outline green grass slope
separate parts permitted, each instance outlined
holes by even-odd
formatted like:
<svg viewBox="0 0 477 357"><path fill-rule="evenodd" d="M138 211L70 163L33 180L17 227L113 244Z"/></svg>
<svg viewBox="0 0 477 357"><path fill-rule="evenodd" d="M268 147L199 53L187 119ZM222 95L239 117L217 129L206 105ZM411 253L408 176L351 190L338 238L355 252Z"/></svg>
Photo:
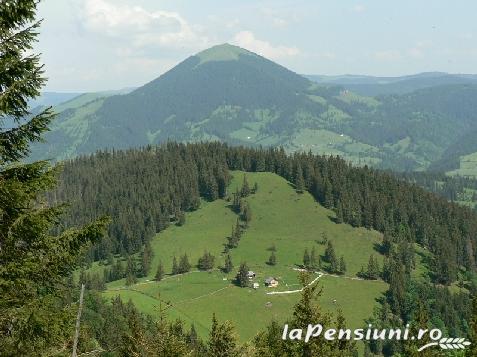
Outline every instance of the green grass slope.
<svg viewBox="0 0 477 357"><path fill-rule="evenodd" d="M455 175L467 177L473 177L477 178L477 152L471 154L465 155L459 157L459 168L456 169L448 172L449 175Z"/></svg>
<svg viewBox="0 0 477 357"><path fill-rule="evenodd" d="M160 143L170 140L189 142L217 140L233 144L273 146L283 146L290 152L309 150L318 154L338 154L355 163L402 171L423 170L431 166L446 166L452 160L453 169L458 167L457 157L475 152L475 142L477 102L477 85L462 83L431 86L407 93L371 97L357 94L337 84L315 83L265 58L237 46L223 44L208 49L190 57L159 77L129 93L117 96L112 93L86 94L58 107L59 115L51 131L45 134L46 143L34 144L32 159L52 158L58 160L65 159L107 148L122 149Z"/></svg>
<svg viewBox="0 0 477 357"><path fill-rule="evenodd" d="M169 274L171 270L173 257L187 253L193 266L206 249L216 256L216 266L224 263L224 245L237 216L230 208L230 202L222 200L203 204L199 210L187 214L185 226L171 226L156 236L151 243L155 254L149 277L142 279L134 286L124 287L124 280L110 283L104 295L109 298L118 295L131 300L143 311L157 317L162 309L169 318L179 317L189 323L194 323L200 335L207 335L213 311L222 320L231 320L235 325L242 341L249 340L271 320L284 321L290 314L300 294L266 295L271 291L299 290L297 267L302 263L304 249L314 247L318 253L323 254L326 246L318 243L325 235L333 242L338 259L343 254L347 264L347 272L343 277L325 275L318 279L324 290L321 302L323 308L332 312L341 307L351 327L361 326L371 314L377 298L386 290L387 285L380 281L364 281L356 279L356 274L367 262L370 254L377 254L374 248L381 238L379 233L332 222L333 212L322 207L307 193L297 194L291 185L281 177L268 173L246 173L250 185L258 184L258 192L247 198L252 210L252 220L249 227L242 236L238 248L230 250L235 270L227 275L218 270L210 272L196 272L195 266L190 273L178 276L167 275L160 283L152 280L160 260ZM257 274L255 281L260 284L260 289L240 288L231 283L241 261L246 262ZM263 287L263 281L268 275L279 279L279 287L272 289ZM276 247L277 265L272 267L266 264L272 244ZM243 173L234 171L234 178L228 192L233 192L243 179Z"/></svg>

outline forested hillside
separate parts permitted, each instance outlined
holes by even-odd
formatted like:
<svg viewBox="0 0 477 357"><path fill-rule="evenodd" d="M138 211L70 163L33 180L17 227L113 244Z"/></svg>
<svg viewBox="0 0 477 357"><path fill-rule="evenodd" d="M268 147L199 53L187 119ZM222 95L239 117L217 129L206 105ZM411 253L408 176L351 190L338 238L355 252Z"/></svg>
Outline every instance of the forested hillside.
<svg viewBox="0 0 477 357"><path fill-rule="evenodd" d="M428 172L410 172L408 173L394 173L398 178L402 178L410 182L418 185L445 198L450 201L466 205L477 210L477 179L471 177L451 176L442 173Z"/></svg>
<svg viewBox="0 0 477 357"><path fill-rule="evenodd" d="M464 138L477 129L475 117L476 109L477 86L472 82L444 84L423 88L413 92L372 97L359 95L339 85L317 84L275 63L244 49L226 44L213 47L188 58L160 77L127 94L99 98L65 110L60 106L59 115L50 133L45 135L46 143L36 145L31 159L48 158L59 160L93 152L99 149L126 148L162 143L170 139L183 142L197 142L203 140L213 140L250 146L283 146L287 152L306 152L310 150L314 153L338 155L357 164L400 170L424 169L442 159L447 166L458 167L459 156L473 153L472 141Z"/></svg>
<svg viewBox="0 0 477 357"><path fill-rule="evenodd" d="M123 248L130 252L134 251L154 233L167 226L169 220L180 212L198 208L199 194L206 199L212 200L225 195L229 169L251 171L267 171L276 173L292 182L299 182L306 189L323 205L336 211L338 221L343 221L355 226L363 226L387 233L392 242L406 241L419 243L430 250L436 257L433 269L436 280L447 284L456 280L459 267L464 266L469 270L474 269L477 226L476 214L471 210L449 202L413 185L397 180L393 176L367 168L354 168L340 158L298 154L289 157L280 149L257 149L235 148L216 143L210 144L181 145L172 143L161 147L150 147L139 150L105 153L77 159L65 164L60 186L51 196L56 201L73 201L72 209L65 222L78 223L98 215L107 213L118 219L116 225L124 225L121 229L113 225L110 230L110 238L115 242L111 251L119 254Z"/></svg>
<svg viewBox="0 0 477 357"><path fill-rule="evenodd" d="M112 215L112 222L106 239L90 251L89 264L99 258L106 266L108 274L94 275L100 267L95 263L91 275L83 277L92 289L103 289L105 280L126 279L108 284L113 291L125 284L136 284L137 280L154 273L144 259L150 260L155 244L160 249L168 249L166 243L154 243L155 232L166 232L174 225L187 227L189 212L199 209L203 200L213 202L217 199L226 200L237 196L236 190L228 188L232 170L276 173L292 183L297 192L309 191L320 204L334 211L335 225L345 222L354 227L372 228L384 234L376 246L376 255L382 255L382 264L365 255L360 258L363 270L353 273L364 279L381 279L390 285L381 306L389 312L372 317L377 325L387 326L399 320L412 321L419 306L414 303L421 300L434 324L445 327L449 333L460 335L468 334L465 320L469 317L470 299L468 292L476 290L475 274L477 215L470 209L457 205L391 175L367 168L353 167L340 158L301 154L287 155L283 149L254 149L242 147L230 147L220 143L184 144L169 143L162 146L122 152L102 152L92 156L79 158L65 163L59 188L50 194L49 199L55 201L72 200L71 212L63 221L66 226L104 214ZM133 292L120 295L138 302L139 306L149 306L154 301ZM171 256L155 252L161 256L161 276L168 273ZM178 271L190 271L189 258L178 255L177 259ZM135 289L149 296L153 291L140 283ZM258 190L271 190L262 182L257 186ZM349 265L356 266L354 261L346 254ZM178 231L173 235L178 239L185 230ZM250 227L254 228L253 204ZM126 266L117 267L118 261L126 261ZM368 346L373 352L384 347ZM392 343L385 348L402 348ZM191 233L200 231L195 225ZM361 243L353 243L354 250ZM127 275L113 275L123 271ZM281 248L275 254L280 258ZM253 202L253 194L247 201ZM110 202L107 206L101 202Z"/></svg>
<svg viewBox="0 0 477 357"><path fill-rule="evenodd" d="M477 212L467 205L476 198L476 181L456 174L473 174L474 150L468 134L477 130L474 118L476 85L462 84L425 88L406 94L364 97L337 86L319 85L249 51L230 45L217 46L191 57L157 79L127 94L87 93L56 106L58 121L50 107L30 107L46 81L40 56L33 52L41 21L36 18L39 0L0 1L0 356L86 356L297 357L416 356L425 347L424 357L433 356L440 347L445 355L477 355ZM454 178L435 173L397 173L380 171L367 165L400 169L423 169L433 164L446 166L445 157L460 161L460 167L452 166ZM132 8L133 20L119 13L130 8L105 3L98 7L103 20L107 12L140 26L144 13L155 20L165 14ZM384 336L373 328L402 330L411 337ZM327 332L308 341L311 324ZM175 13L168 13L187 30L187 22ZM433 339L432 330L442 335ZM421 336L421 327L430 335Z"/></svg>
<svg viewBox="0 0 477 357"><path fill-rule="evenodd" d="M206 146L196 146L195 150L174 144L168 144L162 148L151 147L141 150L103 152L90 157L82 157L70 162L65 163L60 184L54 192L50 194L50 202L71 202L69 212L63 222L67 226L81 222L86 222L101 214L111 215L114 219L109 231L109 239L105 239L100 246L94 247L93 260L105 259L108 253L120 253L125 256L138 251L157 232L161 231L184 212L199 208L201 197L208 200L214 200L219 197L224 197L229 178L228 170L225 164L225 152L212 153Z"/></svg>

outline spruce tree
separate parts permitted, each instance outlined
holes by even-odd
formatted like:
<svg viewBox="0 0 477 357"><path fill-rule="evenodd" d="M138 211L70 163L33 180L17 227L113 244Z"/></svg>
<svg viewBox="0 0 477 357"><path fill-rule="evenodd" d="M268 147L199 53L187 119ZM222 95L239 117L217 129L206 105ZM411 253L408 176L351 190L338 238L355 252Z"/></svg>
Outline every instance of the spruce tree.
<svg viewBox="0 0 477 357"><path fill-rule="evenodd" d="M303 287L303 288L299 302L294 306L293 317L290 324L294 328L300 328L306 330L309 324L316 324L317 321L324 326L329 326L331 322L331 315L323 312L318 302L318 298L321 296L322 290L320 289L318 284L309 285L311 278L309 273L302 273L300 276L300 281ZM302 356L332 356L331 350L332 350L331 344L326 344L321 341L321 339L312 338L307 344L302 341L289 341L289 343L293 343L297 353L293 355Z"/></svg>
<svg viewBox="0 0 477 357"><path fill-rule="evenodd" d="M328 243L327 247L325 251L325 258L326 260L329 264L329 269L331 273L335 273L339 271L339 263L336 256L333 245L331 241L328 241Z"/></svg>
<svg viewBox="0 0 477 357"><path fill-rule="evenodd" d="M241 191L241 197L245 198L245 197L249 196L251 191L248 182L247 177L248 176L244 175L243 180Z"/></svg>
<svg viewBox="0 0 477 357"><path fill-rule="evenodd" d="M330 263L331 260L334 255L335 257L335 253L333 245L331 241L328 241L327 244L327 248L326 248L324 256L326 261Z"/></svg>
<svg viewBox="0 0 477 357"><path fill-rule="evenodd" d="M124 268L122 263L120 259L117 259L113 266L111 273L112 277L112 280L118 280L123 278L124 276Z"/></svg>
<svg viewBox="0 0 477 357"><path fill-rule="evenodd" d="M340 259L339 263L339 267L338 272L341 274L345 274L347 269L345 261L343 256L341 256Z"/></svg>
<svg viewBox="0 0 477 357"><path fill-rule="evenodd" d="M384 255L389 256L390 252L391 254L392 244L392 239L389 232L385 232L383 236L383 241L381 247L381 251Z"/></svg>
<svg viewBox="0 0 477 357"><path fill-rule="evenodd" d="M338 351L337 356L358 356L358 351L356 346L356 342L351 340L351 341L336 339L333 345L333 349ZM340 307L337 312L335 328L338 330L343 328L343 330L347 328L347 323L342 311Z"/></svg>
<svg viewBox="0 0 477 357"><path fill-rule="evenodd" d="M160 260L155 276L155 280L157 281L161 281L163 278L165 274L164 268L162 263Z"/></svg>
<svg viewBox="0 0 477 357"><path fill-rule="evenodd" d="M149 242L147 243L146 243L143 251L141 254L141 276L145 277L148 275L150 268L151 262L153 258L153 252Z"/></svg>
<svg viewBox="0 0 477 357"><path fill-rule="evenodd" d="M334 197L332 189L332 185L330 181L328 180L326 180L323 185L324 185L323 194L324 198L323 199L324 202L323 203L326 208L332 209L334 205Z"/></svg>
<svg viewBox="0 0 477 357"><path fill-rule="evenodd" d="M192 349L197 349L197 347L199 344L199 340L194 323L192 323L191 326L190 330L187 336L187 341L190 347L194 348Z"/></svg>
<svg viewBox="0 0 477 357"><path fill-rule="evenodd" d="M429 317L427 309L425 303L420 299L418 299L416 309L414 312L414 316L411 318L412 323L410 327L410 335L414 336L418 335L420 329L429 329ZM433 356L435 351L431 349L427 349L423 351L419 352L417 350L424 345L431 342L428 335L424 335L423 338L418 341L410 340L412 341L405 341L403 347L403 351L406 356L415 357L421 356L424 357L429 357Z"/></svg>
<svg viewBox="0 0 477 357"><path fill-rule="evenodd" d="M112 269L106 267L103 271L103 278L106 284L107 283L113 281L112 276Z"/></svg>
<svg viewBox="0 0 477 357"><path fill-rule="evenodd" d="M304 181L302 169L300 164L299 163L296 169L295 180L295 188L297 193L303 193L305 190L305 183Z"/></svg>
<svg viewBox="0 0 477 357"><path fill-rule="evenodd" d="M203 256L199 258L198 263L198 268L201 270L208 270L213 269L215 262L215 258L211 253L206 251L207 252L204 252Z"/></svg>
<svg viewBox="0 0 477 357"><path fill-rule="evenodd" d="M179 265L179 273L183 274L189 272L191 268L191 266L189 262L187 254L184 254L181 258Z"/></svg>
<svg viewBox="0 0 477 357"><path fill-rule="evenodd" d="M132 276L136 276L136 266L135 262L130 255L127 260L126 269L126 277L130 275Z"/></svg>
<svg viewBox="0 0 477 357"><path fill-rule="evenodd" d="M228 239L228 247L231 248L236 248L238 245L240 238L240 227L238 219L237 218L237 223L235 227L232 227L232 231L230 236L226 239Z"/></svg>
<svg viewBox="0 0 477 357"><path fill-rule="evenodd" d="M324 245L328 243L328 236L326 232L324 230L321 234L321 239L322 237L321 244L323 244Z"/></svg>
<svg viewBox="0 0 477 357"><path fill-rule="evenodd" d="M186 216L184 212L180 211L176 214L177 221L176 225L178 226L182 226L185 225L186 221Z"/></svg>
<svg viewBox="0 0 477 357"><path fill-rule="evenodd" d="M310 259L310 265L311 269L318 269L319 267L316 251L314 245L311 250Z"/></svg>
<svg viewBox="0 0 477 357"><path fill-rule="evenodd" d="M71 324L77 306L65 305L60 296L67 294L63 281L75 269L79 259L89 244L99 242L108 220L102 219L82 229L70 229L57 233L60 229L53 229L65 207L51 206L45 202L44 193L55 187L58 168L52 169L47 161L25 163L31 142L40 141L42 134L47 131L54 116L50 108L32 116L28 109L28 102L38 96L46 81L39 56L31 53L41 23L35 20L38 3L34 0L0 1L0 241L0 349L4 355L40 355L47 354L65 345L72 335ZM3 128L5 120L15 123Z"/></svg>
<svg viewBox="0 0 477 357"><path fill-rule="evenodd" d="M246 226L248 226L248 225L252 219L252 212L250 206L248 202L246 202L244 206L242 215L241 216L242 220L244 221Z"/></svg>
<svg viewBox="0 0 477 357"><path fill-rule="evenodd" d="M259 155L258 159L257 159L255 171L258 172L262 172L266 171L266 163L264 155Z"/></svg>
<svg viewBox="0 0 477 357"><path fill-rule="evenodd" d="M337 205L336 212L336 223L340 224L344 222L343 204L342 203L340 200Z"/></svg>
<svg viewBox="0 0 477 357"><path fill-rule="evenodd" d="M377 259L374 255L371 255L369 259L367 267L366 274L367 279L374 280L378 279L380 274L379 267L379 265Z"/></svg>
<svg viewBox="0 0 477 357"><path fill-rule="evenodd" d="M238 274L237 274L236 278L237 284L241 287L247 287L249 284L248 273L249 269L246 263L241 263Z"/></svg>
<svg viewBox="0 0 477 357"><path fill-rule="evenodd" d="M275 266L277 263L277 259L275 254L274 251L272 251L267 263L271 266Z"/></svg>
<svg viewBox="0 0 477 357"><path fill-rule="evenodd" d="M237 341L235 335L233 326L227 321L219 325L214 312L212 322L208 343L208 356L213 357L233 357L237 356Z"/></svg>
<svg viewBox="0 0 477 357"><path fill-rule="evenodd" d="M240 213L240 208L241 194L237 186L235 193L232 195L234 196L233 201L232 207L235 212L236 213Z"/></svg>
<svg viewBox="0 0 477 357"><path fill-rule="evenodd" d="M310 263L311 261L309 253L307 248L305 248L303 259L303 264L306 270L310 268Z"/></svg>
<svg viewBox="0 0 477 357"><path fill-rule="evenodd" d="M112 266L114 263L114 258L113 254L109 252L107 255L106 260L106 265Z"/></svg>
<svg viewBox="0 0 477 357"><path fill-rule="evenodd" d="M226 273L230 273L233 269L233 265L232 260L230 254L227 254L225 261L224 268L224 272Z"/></svg>
<svg viewBox="0 0 477 357"><path fill-rule="evenodd" d="M126 277L126 283L125 281L126 286L130 286L135 284L137 281L137 279L135 275L131 273L128 273Z"/></svg>
<svg viewBox="0 0 477 357"><path fill-rule="evenodd" d="M473 356L477 356L477 296L474 296L472 301L472 305L470 325L469 339L471 343L471 344L466 352L466 356L470 357Z"/></svg>
<svg viewBox="0 0 477 357"><path fill-rule="evenodd" d="M329 262L329 268L331 273L338 273L339 271L339 263L335 255L333 255L335 254L331 255Z"/></svg>
<svg viewBox="0 0 477 357"><path fill-rule="evenodd" d="M172 270L172 274L175 275L179 274L180 272L176 257L176 256L173 257Z"/></svg>
<svg viewBox="0 0 477 357"><path fill-rule="evenodd" d="M235 233L237 237L237 241L239 240L242 234L242 226L240 222L240 220L241 219L237 218L235 228Z"/></svg>

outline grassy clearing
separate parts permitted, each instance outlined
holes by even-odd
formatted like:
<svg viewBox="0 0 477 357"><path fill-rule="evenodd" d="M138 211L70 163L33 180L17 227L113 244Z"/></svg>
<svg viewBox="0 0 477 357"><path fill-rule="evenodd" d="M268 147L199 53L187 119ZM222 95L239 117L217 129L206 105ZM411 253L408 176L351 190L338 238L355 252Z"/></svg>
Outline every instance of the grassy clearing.
<svg viewBox="0 0 477 357"><path fill-rule="evenodd" d="M460 164L459 169L458 169L448 172L449 175L454 176L454 175L463 176L477 177L477 152L468 155L462 156L460 158Z"/></svg>
<svg viewBox="0 0 477 357"><path fill-rule="evenodd" d="M286 149L291 152L298 151L310 151L316 154L334 155L338 155L355 164L360 166L366 164L371 165L378 164L382 160L376 157L379 150L376 147L356 141L347 135L337 133L332 131L321 129L317 130L311 129L300 129L294 136L290 142L285 145Z"/></svg>
<svg viewBox="0 0 477 357"><path fill-rule="evenodd" d="M258 184L258 192L247 198L252 210L252 220L249 227L242 236L238 248L230 250L235 269L228 275L217 269L211 272L193 272L178 276L168 276L160 282L151 281L160 260L169 274L171 270L173 257L186 253L193 266L206 249L216 256L216 266L224 263L224 245L237 217L225 200L203 203L199 210L187 214L185 226L171 226L153 239L152 246L155 254L150 275L126 290L123 280L110 283L104 295L109 298L119 294L126 300L131 299L141 311L159 317L161 308L170 319L181 318L187 323L194 323L199 334L207 336L212 313L216 313L220 320L231 320L235 325L242 341L248 341L271 320L284 321L290 316L300 294L278 295L266 295L267 291L282 291L299 289L298 274L295 269L301 264L305 248L315 247L317 253L323 254L326 246L319 243L325 235L334 245L338 258L343 255L347 264L347 272L344 277L322 276L317 283L323 285L322 306L326 311L335 311L338 307L342 309L351 327L361 326L366 318L370 316L378 298L386 289L386 284L379 281L364 281L352 279L372 254L379 256L374 247L382 240L379 233L361 228L357 229L345 224L335 224L332 220L334 213L320 206L308 193L298 195L289 183L279 176L268 173L246 173L250 185ZM260 289L240 288L231 282L241 261L246 262L257 274L255 281L260 284ZM263 281L268 275L279 279L279 286L275 289L264 288ZM244 173L234 172L234 178L228 192L233 192L242 182ZM267 265L271 245L276 247L277 266Z"/></svg>
<svg viewBox="0 0 477 357"><path fill-rule="evenodd" d="M215 312L221 320L229 320L233 322L242 341L250 340L261 329L269 322L273 320L283 322L290 317L294 305L299 298L299 294L274 295L266 295L266 291L273 291L262 287L256 290L249 288L240 288L227 281L222 280L222 274L218 272L209 273L205 272L192 273L158 282L150 282L136 285L128 289L111 290L104 293L106 297L113 297L119 294L125 300L132 299L141 311L159 318L161 307L169 319L180 318L189 324L194 323L199 334L204 337L208 335L212 313ZM320 299L321 306L325 311L336 312L340 307L347 318L348 325L353 328L363 326L363 320L371 315L377 299L386 289L386 284L380 281L359 281L346 278L330 276L323 276L317 283L323 287L323 293ZM278 289L298 289L298 286L281 287Z"/></svg>

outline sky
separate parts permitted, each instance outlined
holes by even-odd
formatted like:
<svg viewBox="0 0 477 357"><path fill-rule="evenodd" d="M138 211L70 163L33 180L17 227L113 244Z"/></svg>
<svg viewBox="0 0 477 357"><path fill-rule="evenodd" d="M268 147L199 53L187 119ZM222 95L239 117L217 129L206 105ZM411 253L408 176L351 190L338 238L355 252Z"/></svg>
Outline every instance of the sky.
<svg viewBox="0 0 477 357"><path fill-rule="evenodd" d="M41 52L48 80L46 91L97 91L140 86L156 78L189 56L214 45L228 42L260 54L298 73L335 75L346 74L360 74L382 76L395 76L433 71L456 73L477 73L477 1L470 0L254 0L41 0L38 16L44 19L36 49Z"/></svg>

